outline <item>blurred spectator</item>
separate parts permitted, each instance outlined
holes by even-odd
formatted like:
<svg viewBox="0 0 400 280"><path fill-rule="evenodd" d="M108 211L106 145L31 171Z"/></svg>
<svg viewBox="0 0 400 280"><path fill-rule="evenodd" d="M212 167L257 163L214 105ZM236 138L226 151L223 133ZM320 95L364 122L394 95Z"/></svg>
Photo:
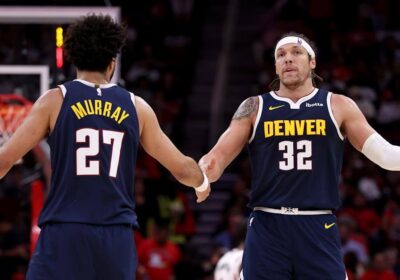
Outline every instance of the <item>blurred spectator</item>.
<svg viewBox="0 0 400 280"><path fill-rule="evenodd" d="M381 101L378 112L377 117L377 122L380 124L387 124L395 122L400 120L400 105L399 100L396 100L391 90L385 90L381 95Z"/></svg>
<svg viewBox="0 0 400 280"><path fill-rule="evenodd" d="M147 280L174 280L174 271L176 264L181 260L181 251L177 245L169 241L169 221L159 219L156 223L150 238L144 240L138 244L138 256L139 260L138 275L139 275L138 279Z"/></svg>
<svg viewBox="0 0 400 280"><path fill-rule="evenodd" d="M25 273L29 258L29 247L26 240L26 236L23 231L10 221L5 218L0 213L0 279L8 280L17 271L22 269Z"/></svg>
<svg viewBox="0 0 400 280"><path fill-rule="evenodd" d="M360 280L396 280L397 278L394 272L390 270L386 257L384 253L376 253L373 257L373 262L372 262L370 267L366 269L366 271L361 275Z"/></svg>
<svg viewBox="0 0 400 280"><path fill-rule="evenodd" d="M226 223L222 230L218 232L217 233L214 237L214 241L216 245L220 247L223 251L224 252L228 251L234 247L235 236L237 231L238 226L239 226L243 219L243 214L235 208L233 208L228 211L226 218Z"/></svg>
<svg viewBox="0 0 400 280"><path fill-rule="evenodd" d="M360 263L364 265L368 264L368 255L367 240L361 235L356 233L355 228L356 230L356 223L353 218L344 215L338 218L338 223L339 231L341 239L342 247L342 253L345 259L350 261L349 257L349 253L353 253L357 264ZM355 264L354 272L358 271L360 268Z"/></svg>
<svg viewBox="0 0 400 280"><path fill-rule="evenodd" d="M233 248L224 254L219 260L216 266L214 273L214 280L240 280L240 274L242 266L242 261L245 238L247 230L247 219L243 219L238 225L235 232L234 237Z"/></svg>

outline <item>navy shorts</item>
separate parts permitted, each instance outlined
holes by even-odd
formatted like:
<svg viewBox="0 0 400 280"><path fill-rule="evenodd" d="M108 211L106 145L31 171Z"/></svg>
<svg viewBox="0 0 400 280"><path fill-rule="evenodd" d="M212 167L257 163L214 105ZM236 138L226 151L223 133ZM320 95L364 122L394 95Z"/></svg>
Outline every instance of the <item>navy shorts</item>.
<svg viewBox="0 0 400 280"><path fill-rule="evenodd" d="M125 280L130 280L135 279L135 275L137 264L137 258L133 235L133 230L130 226L122 225L102 226L72 223L45 224L41 232L33 255L30 262L26 279L31 280L87 280L91 279L102 280L116 279Z"/></svg>
<svg viewBox="0 0 400 280"><path fill-rule="evenodd" d="M341 252L341 248L339 234L336 222L336 218L333 214L313 215L290 215L276 214L259 211L254 211L249 218L249 224L245 243L243 261L243 280L344 280L347 278Z"/></svg>

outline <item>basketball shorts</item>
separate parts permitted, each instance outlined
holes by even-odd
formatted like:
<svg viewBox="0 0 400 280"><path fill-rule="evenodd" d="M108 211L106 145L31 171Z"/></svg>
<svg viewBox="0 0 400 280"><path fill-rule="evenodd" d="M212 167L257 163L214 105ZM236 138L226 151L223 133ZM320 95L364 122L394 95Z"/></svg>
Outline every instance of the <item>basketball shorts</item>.
<svg viewBox="0 0 400 280"><path fill-rule="evenodd" d="M75 223L57 223L55 224L47 224L42 229L33 255L30 261L26 279L29 280L86 280L90 279L103 280L117 279L126 280L130 280L135 279L135 273L137 265L137 258L133 235L133 231L130 226L124 225L101 226Z"/></svg>
<svg viewBox="0 0 400 280"><path fill-rule="evenodd" d="M344 264L342 258L340 241L336 218L333 214L311 215L288 215L264 212L262 211L254 211L249 218L248 230L245 243L243 261L243 280L343 280L347 279Z"/></svg>

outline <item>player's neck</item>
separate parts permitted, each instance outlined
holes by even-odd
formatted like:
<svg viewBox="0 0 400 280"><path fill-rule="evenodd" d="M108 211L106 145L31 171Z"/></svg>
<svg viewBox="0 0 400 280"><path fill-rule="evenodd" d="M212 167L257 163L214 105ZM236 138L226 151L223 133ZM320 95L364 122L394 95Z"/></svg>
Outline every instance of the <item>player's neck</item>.
<svg viewBox="0 0 400 280"><path fill-rule="evenodd" d="M85 80L86 81L96 84L105 84L109 83L109 79L108 79L106 74L99 72L87 71L83 71L79 70L78 72L77 70L77 79Z"/></svg>
<svg viewBox="0 0 400 280"><path fill-rule="evenodd" d="M306 84L294 87L288 87L284 85L281 82L280 87L280 89L276 92L278 96L288 98L294 101L295 102L299 100L301 98L311 93L315 88L310 82L310 84L306 83Z"/></svg>

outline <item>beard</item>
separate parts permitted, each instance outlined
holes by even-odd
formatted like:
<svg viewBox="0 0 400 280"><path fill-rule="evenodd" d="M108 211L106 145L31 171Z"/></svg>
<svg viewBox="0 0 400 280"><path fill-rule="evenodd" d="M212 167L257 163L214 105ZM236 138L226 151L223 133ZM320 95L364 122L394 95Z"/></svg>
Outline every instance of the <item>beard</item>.
<svg viewBox="0 0 400 280"><path fill-rule="evenodd" d="M290 79L282 80L281 78L281 83L287 88L293 89L298 87L302 85L304 85L305 81L306 80L302 80L298 78L296 79Z"/></svg>
<svg viewBox="0 0 400 280"><path fill-rule="evenodd" d="M283 84L286 88L293 89L297 88L304 85L306 83L307 79L311 77L311 72L308 76L302 79L302 77L298 76L291 77L284 79L280 79L282 86Z"/></svg>

